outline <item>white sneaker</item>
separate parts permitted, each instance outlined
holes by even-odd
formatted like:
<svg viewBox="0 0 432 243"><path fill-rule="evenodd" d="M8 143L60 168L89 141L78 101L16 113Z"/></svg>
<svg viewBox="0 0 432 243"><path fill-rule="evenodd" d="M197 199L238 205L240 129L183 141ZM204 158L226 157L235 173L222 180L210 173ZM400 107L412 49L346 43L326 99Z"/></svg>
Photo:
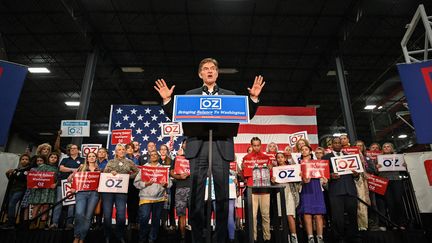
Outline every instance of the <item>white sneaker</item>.
<svg viewBox="0 0 432 243"><path fill-rule="evenodd" d="M313 237L309 237L311 238L308 238L308 243L315 243L315 239Z"/></svg>
<svg viewBox="0 0 432 243"><path fill-rule="evenodd" d="M322 237L318 236L317 237L317 243L324 243L324 241Z"/></svg>
<svg viewBox="0 0 432 243"><path fill-rule="evenodd" d="M291 234L290 239L290 243L298 243L297 237L296 236L292 236Z"/></svg>

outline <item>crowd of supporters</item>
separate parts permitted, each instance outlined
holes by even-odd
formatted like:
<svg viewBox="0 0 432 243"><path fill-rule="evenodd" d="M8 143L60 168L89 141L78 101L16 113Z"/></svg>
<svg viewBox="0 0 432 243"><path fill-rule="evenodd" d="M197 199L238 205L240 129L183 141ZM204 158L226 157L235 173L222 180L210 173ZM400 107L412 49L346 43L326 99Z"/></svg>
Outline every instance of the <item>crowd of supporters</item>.
<svg viewBox="0 0 432 243"><path fill-rule="evenodd" d="M85 158L81 157L78 145L70 144L63 155L59 150L59 137L54 149L47 143L39 145L34 156L26 153L20 156L18 167L10 169L5 173L9 180L7 195L7 221L1 226L6 229L22 226L31 230L38 229L56 230L60 228L74 231L74 243L83 242L89 230L103 227L106 242L113 238L112 233L121 242L125 242L126 218L130 229L139 231L139 242L153 242L157 240L160 226L167 232L177 232L181 241L185 241L186 232L190 227L187 222L187 213L191 181L188 173L178 174L174 171L176 159L181 158L187 148L185 141L175 157L171 154L170 149L166 144L157 148L155 142L148 142L145 155L141 153L141 144L135 141L129 144L116 146L114 159L108 160L108 151L104 148L99 149L97 153L88 153ZM404 213L402 180L405 172L380 172L376 157L368 155L371 150L375 154L392 154L396 151L391 143L373 143L368 147L360 140L351 144L347 135L331 139L331 145L327 148L318 147L313 150L307 139L300 139L294 147L278 148L277 143L269 143L266 149L261 148L261 140L257 137L253 138L245 158L261 157L268 160L265 166L271 171L273 167L306 163L311 160L327 160L330 167L330 178L309 178L302 173L300 182L284 183L286 205L279 205L279 195L273 199L269 193L252 193L253 228L254 240L258 239L258 227L262 232L264 241L270 241L272 227L270 222L276 220L288 220L289 241L293 243L298 242L299 228L305 233L308 243L323 243L325 227L331 228L332 239L338 242L360 242L359 231L372 230L405 230L408 222ZM76 193L75 205L54 204L63 199L60 181L66 179L72 181L74 173L87 171L117 174L130 174L130 179L128 193L100 193L96 191L80 191ZM235 208L244 203L235 203L244 199L244 187L254 186L254 175L244 174L245 164L239 160L235 169L230 170L235 186L234 198L230 197L228 230L230 241L235 242L235 231L243 228L242 214ZM358 147L364 172L341 175L335 174L329 159L347 154L346 149L354 146ZM164 184L158 184L151 181L143 181L139 167L143 165L150 166L169 166L170 179ZM27 188L26 179L29 171L41 171L56 173L56 183L50 188ZM367 179L371 174L389 179L388 187L384 196L368 191ZM397 225L389 228L388 224L379 217L375 210L388 217ZM115 228L112 222L113 206L115 206ZM287 216L281 214L281 207L285 207ZM276 185L275 177L271 175L270 182ZM370 207L360 203L358 198L367 203ZM262 217L258 218L258 209ZM53 210L46 210L54 205Z"/></svg>

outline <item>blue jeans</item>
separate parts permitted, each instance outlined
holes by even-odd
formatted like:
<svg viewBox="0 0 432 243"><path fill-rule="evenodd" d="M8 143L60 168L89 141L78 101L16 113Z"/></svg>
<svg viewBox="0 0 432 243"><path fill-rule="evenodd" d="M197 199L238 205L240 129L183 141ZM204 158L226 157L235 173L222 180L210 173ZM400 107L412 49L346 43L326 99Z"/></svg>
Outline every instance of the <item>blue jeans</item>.
<svg viewBox="0 0 432 243"><path fill-rule="evenodd" d="M53 210L53 216L52 220L53 224L55 224L59 225L59 222L63 206L62 203L59 203ZM67 212L66 224L73 224L73 220L74 212L75 205L70 205L68 206L64 206L68 208L67 209L68 213ZM56 191L56 202L57 202L63 199L62 196L62 191L61 186L57 186Z"/></svg>
<svg viewBox="0 0 432 243"><path fill-rule="evenodd" d="M104 226L105 238L109 239L111 237L112 225L112 216L113 206L115 203L116 211L116 229L114 233L119 240L123 240L124 238L125 227L126 215L126 211L127 193L102 193L103 216L104 220Z"/></svg>
<svg viewBox="0 0 432 243"><path fill-rule="evenodd" d="M16 192L12 192L9 194L8 211L8 224L11 225L15 225L16 213L16 207L18 203L22 198L24 194L25 191L14 191Z"/></svg>
<svg viewBox="0 0 432 243"><path fill-rule="evenodd" d="M144 241L147 239L147 235L149 235L148 240L152 240L154 241L157 239L160 222L161 212L164 206L164 202L159 202L155 203L148 203L140 205L139 209L140 223L139 241ZM151 214L152 219L151 226L151 230L148 224L150 219L150 215ZM149 233L150 230L150 235Z"/></svg>
<svg viewBox="0 0 432 243"><path fill-rule="evenodd" d="M93 216L94 210L99 200L99 196L97 191L81 191L76 194L76 201L75 220L74 237L79 239L84 240L87 234L91 224L91 220Z"/></svg>

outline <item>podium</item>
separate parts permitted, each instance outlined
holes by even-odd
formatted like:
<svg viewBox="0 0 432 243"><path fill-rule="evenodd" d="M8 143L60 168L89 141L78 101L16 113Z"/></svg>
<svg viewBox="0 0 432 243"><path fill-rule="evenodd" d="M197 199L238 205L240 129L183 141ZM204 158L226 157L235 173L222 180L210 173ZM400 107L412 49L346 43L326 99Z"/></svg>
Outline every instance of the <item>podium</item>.
<svg viewBox="0 0 432 243"><path fill-rule="evenodd" d="M208 167L207 176L209 179L207 186L207 199L211 198L212 179L213 149L213 139L226 143L237 134L239 123L249 123L250 118L249 113L249 105L247 96L226 95L211 96L207 95L174 95L172 122L181 122L184 135L190 138L196 138L197 140L208 141ZM207 230L206 237L206 242L211 243L211 213L207 214L206 226ZM211 200L207 200L207 209L210 213L211 211Z"/></svg>

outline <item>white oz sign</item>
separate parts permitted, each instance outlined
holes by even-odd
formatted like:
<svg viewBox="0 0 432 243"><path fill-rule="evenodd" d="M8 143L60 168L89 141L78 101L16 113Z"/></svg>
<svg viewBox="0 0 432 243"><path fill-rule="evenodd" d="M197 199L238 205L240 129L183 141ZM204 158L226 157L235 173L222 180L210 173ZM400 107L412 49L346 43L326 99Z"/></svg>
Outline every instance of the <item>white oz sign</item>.
<svg viewBox="0 0 432 243"><path fill-rule="evenodd" d="M161 131L162 137L180 136L184 135L183 134L181 123L162 123Z"/></svg>
<svg viewBox="0 0 432 243"><path fill-rule="evenodd" d="M377 161L380 166L379 171L406 171L405 161L404 158L403 154L389 154L385 155L378 155L377 157Z"/></svg>
<svg viewBox="0 0 432 243"><path fill-rule="evenodd" d="M301 181L300 173L301 169L301 165L299 164L292 164L294 165L289 165L273 167L273 176L275 177L275 181L278 183L298 182Z"/></svg>
<svg viewBox="0 0 432 243"><path fill-rule="evenodd" d="M332 157L331 160L333 169L333 173L336 173L340 175L352 174L352 170L353 171L359 172L357 173L363 172L363 168L362 163L358 154L353 154L355 155L348 155L337 157Z"/></svg>
<svg viewBox="0 0 432 243"><path fill-rule="evenodd" d="M128 192L129 180L130 175L128 174L118 174L115 176L110 173L101 173L100 177L98 190L99 192L118 193L126 193Z"/></svg>

